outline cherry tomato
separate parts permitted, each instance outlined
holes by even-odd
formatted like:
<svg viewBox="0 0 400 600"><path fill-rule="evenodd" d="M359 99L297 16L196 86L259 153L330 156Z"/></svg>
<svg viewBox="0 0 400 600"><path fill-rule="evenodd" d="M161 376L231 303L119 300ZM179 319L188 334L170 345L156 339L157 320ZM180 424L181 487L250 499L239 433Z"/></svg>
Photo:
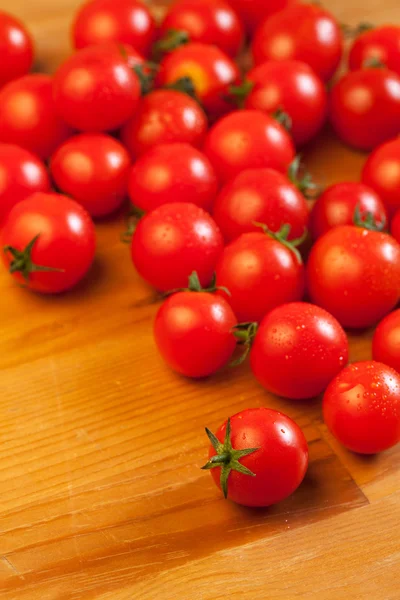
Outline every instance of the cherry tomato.
<svg viewBox="0 0 400 600"><path fill-rule="evenodd" d="M281 241L278 236L271 237L263 232L243 234L225 248L217 264L216 271L216 281L218 286L227 288L230 293L228 297L223 291L219 292L226 297L240 322L260 321L267 312L284 303L301 300L305 290L305 277L304 268L300 255Z"/></svg>
<svg viewBox="0 0 400 600"><path fill-rule="evenodd" d="M369 61L377 61L385 65L391 70L400 75L400 27L395 25L383 26L371 29L366 31L356 38L350 50L349 57L349 69L356 70L361 68Z"/></svg>
<svg viewBox="0 0 400 600"><path fill-rule="evenodd" d="M229 2L239 15L246 26L249 33L253 33L263 20L291 5L295 4L296 0L270 0L266 1L254 0L229 0Z"/></svg>
<svg viewBox="0 0 400 600"><path fill-rule="evenodd" d="M343 370L331 383L325 393L323 403L323 411L325 423L333 435L347 448L355 452L363 454L374 454L388 449L396 445L400 440L400 377L398 373L386 365L372 361L365 361L352 364Z"/></svg>
<svg viewBox="0 0 400 600"><path fill-rule="evenodd" d="M323 83L308 65L299 61L291 60L283 61L268 61L250 71L247 75L247 80L255 84L245 101L245 108L261 110L273 115L282 111L289 117L290 133L297 147L303 145L315 137L322 127L326 119L327 113L327 94Z"/></svg>
<svg viewBox="0 0 400 600"><path fill-rule="evenodd" d="M187 143L197 147L202 147L208 127L207 117L198 103L186 94L178 91L165 89L166 90L156 90L143 97L135 114L124 126L121 131L121 139L133 158L140 156L154 146L167 143Z"/></svg>
<svg viewBox="0 0 400 600"><path fill-rule="evenodd" d="M57 115L53 97L53 80L50 76L38 74L32 74L11 82L4 86L0 92L0 142L18 145L36 154L43 159L47 159L61 143L62 143L73 133L71 128Z"/></svg>
<svg viewBox="0 0 400 600"><path fill-rule="evenodd" d="M160 88L174 83L188 76L193 84L196 95L209 115L214 119L233 109L233 105L228 98L230 85L237 83L240 77L239 69L229 56L217 47L199 43L189 43L166 55L160 64L160 69L155 82Z"/></svg>
<svg viewBox="0 0 400 600"><path fill-rule="evenodd" d="M362 173L362 181L374 189L383 201L391 216L400 208L400 137L378 147L368 158L364 166Z"/></svg>
<svg viewBox="0 0 400 600"><path fill-rule="evenodd" d="M102 217L114 212L128 195L128 181L131 162L127 151L120 143L113 138L103 134L81 134L70 139L60 147L54 155L51 162L51 170L52 176L59 190L75 199L94 217Z"/></svg>
<svg viewBox="0 0 400 600"><path fill-rule="evenodd" d="M233 416L219 428L215 436L206 428L211 443L209 454L209 461L202 469L211 469L211 474L216 484L229 499L241 505L255 507L265 507L280 502L292 494L302 482L308 467L308 446L304 434L297 424L287 416L274 410L262 407L243 411Z"/></svg>
<svg viewBox="0 0 400 600"><path fill-rule="evenodd" d="M190 203L170 203L159 207L141 218L133 236L131 250L133 263L141 277L158 290L163 292L181 288L186 288L188 279L192 272L196 270L202 287L207 287L212 280L217 261L223 249L223 238L217 226L209 214L199 207Z"/></svg>
<svg viewBox="0 0 400 600"><path fill-rule="evenodd" d="M50 181L45 166L35 155L24 149L18 146L5 144L0 144L0 226L14 205L36 192L46 192L50 191L51 187Z"/></svg>
<svg viewBox="0 0 400 600"><path fill-rule="evenodd" d="M333 88L331 92L329 109L331 122L338 136L349 145L362 150L371 150L377 146L400 133L400 77L395 73L383 68L367 68L350 72L339 80Z"/></svg>
<svg viewBox="0 0 400 600"><path fill-rule="evenodd" d="M330 311L344 327L361 328L372 326L395 307L400 298L400 246L390 235L357 227L345 225L330 230L318 240L311 250L307 266L308 288L312 301Z"/></svg>
<svg viewBox="0 0 400 600"><path fill-rule="evenodd" d="M391 235L395 238L398 243L400 244L400 210L395 213L395 214L391 222L390 227L390 231Z"/></svg>
<svg viewBox="0 0 400 600"><path fill-rule="evenodd" d="M266 315L257 331L250 355L252 371L263 387L274 394L292 399L306 399L314 397L323 392L331 380L348 362L348 340L341 326L333 316L321 308L307 303L290 303L278 307Z"/></svg>
<svg viewBox="0 0 400 600"><path fill-rule="evenodd" d="M109 41L115 41L129 44L145 56L149 55L155 36L155 22L148 8L142 2L135 0L89 0L80 9L76 15L72 28L72 35L75 48L79 49Z"/></svg>
<svg viewBox="0 0 400 600"><path fill-rule="evenodd" d="M286 172L295 155L293 143L290 137L280 124L268 115L260 111L246 110L240 110L226 116L212 127L207 136L205 143L204 150L214 167L221 182L224 183L232 179L240 172L246 169L268 167L282 172Z"/></svg>
<svg viewBox="0 0 400 600"><path fill-rule="evenodd" d="M61 117L73 127L83 132L102 132L111 131L120 127L133 115L138 105L141 91L138 77L130 66L128 58L123 55L112 50L108 43L103 46L97 46L89 47L79 51L63 63L55 74L54 85L54 95L57 109Z"/></svg>
<svg viewBox="0 0 400 600"><path fill-rule="evenodd" d="M295 185L284 175L272 169L250 169L242 171L239 175L225 185L217 197L213 209L213 216L227 243L232 241L244 233L259 231L259 227L254 223L263 223L272 231L276 232L285 224L291 225L288 239L300 238L304 234L307 227L309 215L308 207L304 197Z"/></svg>
<svg viewBox="0 0 400 600"><path fill-rule="evenodd" d="M373 359L389 366L400 372L400 309L391 313L380 322L374 334L372 348Z"/></svg>
<svg viewBox="0 0 400 600"><path fill-rule="evenodd" d="M161 355L165 361L172 369L185 376L195 378L208 377L228 363L232 356L236 346L236 340L231 330L238 324L236 318L230 306L223 298L212 293L184 291L172 295L163 304L157 314L154 327L154 332L156 344Z"/></svg>
<svg viewBox="0 0 400 600"><path fill-rule="evenodd" d="M60 293L73 287L86 275L94 259L96 242L94 226L87 212L77 202L58 194L36 193L16 204L9 214L5 222L1 238L1 244L4 250L3 257L5 264L18 282L37 292L46 293Z"/></svg>
<svg viewBox="0 0 400 600"><path fill-rule="evenodd" d="M169 9L160 27L159 35L162 39L172 31L186 32L190 41L216 45L224 52L234 58L239 52L244 44L244 31L243 26L236 13L225 0L176 0Z"/></svg>
<svg viewBox="0 0 400 600"><path fill-rule="evenodd" d="M361 222L372 218L379 229L385 229L388 223L388 215L385 206L373 189L361 183L351 182L342 182L328 187L318 199L311 212L310 225L312 235L314 239L317 239L329 230L340 225L350 225L354 223L354 218L358 211Z"/></svg>
<svg viewBox="0 0 400 600"><path fill-rule="evenodd" d="M331 79L339 65L343 50L343 37L338 23L333 16L319 5L311 4L295 4L268 18L258 29L252 43L252 53L254 60L257 65L269 60L280 61L290 59L302 61L308 64L323 81L327 81Z"/></svg>
<svg viewBox="0 0 400 600"><path fill-rule="evenodd" d="M198 150L187 144L164 144L152 148L138 159L131 171L129 183L129 193L132 203L137 207L147 212L167 203L192 203L210 212L216 196L218 187L217 178L213 168L206 156Z"/></svg>
<svg viewBox="0 0 400 600"><path fill-rule="evenodd" d="M0 87L12 80L19 78L27 74L31 68L33 63L34 53L33 42L30 34L22 23L17 18L0 10L0 54L1 58L0 65Z"/></svg>

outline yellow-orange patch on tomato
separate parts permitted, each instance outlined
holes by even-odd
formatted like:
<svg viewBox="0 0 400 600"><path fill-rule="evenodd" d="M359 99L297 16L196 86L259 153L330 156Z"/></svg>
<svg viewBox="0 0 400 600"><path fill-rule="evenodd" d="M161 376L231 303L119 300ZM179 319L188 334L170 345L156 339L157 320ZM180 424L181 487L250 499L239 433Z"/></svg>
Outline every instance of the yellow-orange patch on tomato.
<svg viewBox="0 0 400 600"><path fill-rule="evenodd" d="M294 50L294 44L293 39L289 36L284 34L280 34L273 37L269 44L269 53L270 57L277 60L281 60L291 58Z"/></svg>
<svg viewBox="0 0 400 600"><path fill-rule="evenodd" d="M102 12L104 13L99 13L93 16L89 23L89 35L92 36L98 40L102 38L106 40L113 36L116 32L116 23L112 16L106 12Z"/></svg>
<svg viewBox="0 0 400 600"><path fill-rule="evenodd" d="M400 162L393 160L386 160L377 168L376 177L382 187L386 189L395 189L400 183Z"/></svg>
<svg viewBox="0 0 400 600"><path fill-rule="evenodd" d="M92 160L86 155L78 151L76 151L66 155L63 161L63 169L74 176L74 178L78 178L81 183L86 183L90 181L92 177L93 173L94 167Z"/></svg>
<svg viewBox="0 0 400 600"><path fill-rule="evenodd" d="M169 168L162 165L155 165L146 170L145 181L145 186L149 190L155 192L164 190L169 184L171 179L171 173Z"/></svg>
<svg viewBox="0 0 400 600"><path fill-rule="evenodd" d="M15 128L25 129L27 127L35 127L39 122L39 116L37 108L37 104L35 96L28 92L17 92L10 97L7 103L6 110L8 114L8 118Z"/></svg>
<svg viewBox="0 0 400 600"><path fill-rule="evenodd" d="M201 95L207 92L210 84L208 75L204 69L197 62L188 60L181 63L171 72L169 79L172 82L183 77L190 77L197 93Z"/></svg>

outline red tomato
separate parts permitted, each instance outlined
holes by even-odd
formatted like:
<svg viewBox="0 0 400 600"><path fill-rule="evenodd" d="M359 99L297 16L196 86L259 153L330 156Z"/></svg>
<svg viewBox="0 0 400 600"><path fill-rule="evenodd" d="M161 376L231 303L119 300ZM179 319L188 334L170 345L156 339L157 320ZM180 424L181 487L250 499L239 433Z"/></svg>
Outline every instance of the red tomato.
<svg viewBox="0 0 400 600"><path fill-rule="evenodd" d="M190 41L216 45L224 52L234 58L239 52L244 44L244 31L243 26L237 15L230 5L224 0L176 0L169 9L161 25L159 32L160 37L164 38L170 31L182 31L187 33Z"/></svg>
<svg viewBox="0 0 400 600"><path fill-rule="evenodd" d="M293 60L286 60L282 61L268 61L250 71L247 75L247 80L255 84L245 101L245 108L261 110L273 114L281 110L288 115L290 122L290 133L297 147L303 145L312 139L321 129L326 119L327 113L327 94L323 83L310 67L305 63Z"/></svg>
<svg viewBox="0 0 400 600"><path fill-rule="evenodd" d="M0 141L18 145L36 154L43 159L47 159L61 143L65 141L72 133L70 127L57 115L53 97L53 80L50 76L38 74L32 74L9 83L0 90Z"/></svg>
<svg viewBox="0 0 400 600"><path fill-rule="evenodd" d="M232 331L237 324L236 318L228 303L222 298L211 293L201 292L183 291L172 295L163 303L157 314L154 327L154 332L156 344L161 355L167 364L174 370L187 377L200 378L210 376L229 362L236 347L236 341Z"/></svg>
<svg viewBox="0 0 400 600"><path fill-rule="evenodd" d="M72 29L72 35L75 48L79 49L109 41L115 41L130 44L141 53L148 56L155 37L155 22L148 8L142 2L135 0L89 0L79 10L75 18Z"/></svg>
<svg viewBox="0 0 400 600"><path fill-rule="evenodd" d="M1 238L1 244L4 248L3 256L5 264L18 282L37 292L46 293L60 293L73 287L86 275L94 259L96 242L94 226L87 212L76 202L64 196L57 194L36 193L15 205L5 222Z"/></svg>
<svg viewBox="0 0 400 600"><path fill-rule="evenodd" d="M376 191L385 204L390 214L393 215L400 207L400 138L386 143L376 149L368 158L364 166L362 174L362 181Z"/></svg>
<svg viewBox="0 0 400 600"><path fill-rule="evenodd" d="M19 78L28 73L32 66L34 55L33 41L30 34L22 23L17 18L0 10L0 54L1 58L0 65L0 87L12 80Z"/></svg>
<svg viewBox="0 0 400 600"><path fill-rule="evenodd" d="M311 213L310 226L313 238L316 239L321 236L329 230L340 225L350 225L354 223L354 218L358 210L360 218L363 222L371 218L377 225L379 229L385 229L388 223L388 215L385 206L373 189L361 183L351 182L344 182L332 185L325 190L314 205Z"/></svg>
<svg viewBox="0 0 400 600"><path fill-rule="evenodd" d="M356 148L368 151L400 133L400 77L395 73L383 68L368 68L350 72L339 80L333 88L331 92L329 109L331 122L338 136L346 143Z"/></svg>
<svg viewBox="0 0 400 600"><path fill-rule="evenodd" d="M392 236L396 239L396 240L400 245L400 210L395 213L395 215L391 222L390 228L390 232Z"/></svg>
<svg viewBox="0 0 400 600"><path fill-rule="evenodd" d="M278 239L273 238L263 232L243 234L225 248L217 264L216 271L216 281L218 286L226 287L231 294L226 297L240 322L260 321L269 311L284 303L301 300L305 290L305 279L304 268L300 255ZM219 292L225 296L224 291Z"/></svg>
<svg viewBox="0 0 400 600"><path fill-rule="evenodd" d="M55 74L54 85L54 95L57 109L62 118L73 127L84 132L102 132L111 131L120 127L133 115L138 105L141 92L139 80L129 64L128 58L112 50L108 43L103 46L93 46L79 51L64 62Z"/></svg>
<svg viewBox="0 0 400 600"><path fill-rule="evenodd" d="M197 272L202 287L207 287L212 280L217 261L223 249L223 241L222 236L217 226L209 214L199 207L190 203L170 203L159 207L141 218L133 236L131 250L133 263L141 277L158 290L163 292L186 287L189 276L193 271Z"/></svg>
<svg viewBox="0 0 400 600"><path fill-rule="evenodd" d="M160 65L160 69L155 83L160 87L172 84L185 77L189 77L193 84L196 95L207 112L214 118L218 117L232 109L233 105L228 99L229 87L239 81L240 75L239 69L230 57L229 57L217 47L199 43L189 43L166 55Z"/></svg>
<svg viewBox="0 0 400 600"><path fill-rule="evenodd" d="M36 192L45 192L50 191L51 187L50 181L45 166L36 156L24 149L14 145L0 144L0 226L14 205Z"/></svg>
<svg viewBox="0 0 400 600"><path fill-rule="evenodd" d="M378 326L374 334L372 346L373 359L390 366L400 373L400 310L396 310L383 319Z"/></svg>
<svg viewBox="0 0 400 600"><path fill-rule="evenodd" d="M387 234L352 226L341 226L330 230L317 241L310 253L307 269L309 294L312 300L333 314L344 327L361 328L372 326L395 307L400 298L400 246L392 237Z"/></svg>
<svg viewBox="0 0 400 600"><path fill-rule="evenodd" d="M378 61L386 66L391 70L400 75L400 26L392 25L387 26L382 26L368 30L361 34L354 42L350 50L349 57L349 69L356 70L361 68L369 61Z"/></svg>
<svg viewBox="0 0 400 600"><path fill-rule="evenodd" d="M398 373L386 365L372 361L365 361L352 364L342 371L331 383L325 393L323 403L324 420L331 433L346 447L355 452L363 454L374 454L391 448L400 441L400 377Z"/></svg>
<svg viewBox="0 0 400 600"><path fill-rule="evenodd" d="M208 127L207 117L198 103L186 94L178 91L165 89L166 90L156 90L143 97L135 114L124 126L121 131L121 139L134 159L141 155L154 146L167 143L187 143L197 147L202 147Z"/></svg>
<svg viewBox="0 0 400 600"><path fill-rule="evenodd" d="M272 118L260 111L246 110L240 110L226 116L212 127L206 138L204 150L214 167L221 182L224 183L234 178L237 174L246 169L268 167L282 172L286 172L295 155L295 151L292 140L283 127Z"/></svg>
<svg viewBox="0 0 400 600"><path fill-rule="evenodd" d="M209 461L202 469L211 469L211 474L216 484L229 499L241 505L255 507L265 507L280 502L292 494L299 486L303 480L308 467L308 446L304 434L297 424L287 416L274 410L262 407L243 411L235 415L221 426L215 436L206 428L211 444L209 455Z"/></svg>
<svg viewBox="0 0 400 600"><path fill-rule="evenodd" d="M320 6L313 4L294 4L264 21L257 31L252 44L252 53L256 65L269 60L280 61L290 59L298 60L307 63L324 82L331 79L339 65L343 50L343 38L339 24L331 14Z"/></svg>
<svg viewBox="0 0 400 600"><path fill-rule="evenodd" d="M51 163L51 172L54 180L59 190L75 199L94 217L102 217L114 212L128 195L128 181L131 162L128 153L124 147L112 137L102 134L82 134L72 138L62 145L53 156Z"/></svg>
<svg viewBox="0 0 400 600"><path fill-rule="evenodd" d="M210 212L216 196L218 187L216 175L212 166L205 155L198 150L187 144L165 144L151 148L147 153L140 157L131 170L129 185L129 193L132 203L137 207L147 212L167 203L192 203Z"/></svg>
<svg viewBox="0 0 400 600"><path fill-rule="evenodd" d="M266 315L257 331L250 355L252 371L263 387L274 394L292 399L307 399L318 395L323 392L334 376L348 363L348 342L345 332L333 316L321 308L307 303L292 303L280 306Z"/></svg>
<svg viewBox="0 0 400 600"><path fill-rule="evenodd" d="M295 4L296 0L229 0L229 2L239 15L245 24L248 31L252 34L264 19L289 6Z"/></svg>
<svg viewBox="0 0 400 600"><path fill-rule="evenodd" d="M285 224L290 225L289 239L299 238L304 234L308 224L309 212L305 199L296 186L284 175L272 169L246 169L226 184L217 197L213 210L213 216L223 235L226 242L231 242L242 234L260 230L256 223L263 223L272 231L277 231Z"/></svg>

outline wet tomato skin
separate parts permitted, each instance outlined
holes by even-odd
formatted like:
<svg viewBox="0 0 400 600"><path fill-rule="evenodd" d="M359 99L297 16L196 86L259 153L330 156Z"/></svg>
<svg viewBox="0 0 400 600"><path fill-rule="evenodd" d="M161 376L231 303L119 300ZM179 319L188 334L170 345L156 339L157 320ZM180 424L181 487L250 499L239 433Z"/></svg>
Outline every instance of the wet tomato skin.
<svg viewBox="0 0 400 600"><path fill-rule="evenodd" d="M238 83L240 79L240 71L232 59L216 46L192 42L185 45L166 55L161 62L156 82L157 87L164 87L175 82L184 77L189 77L193 83L196 95L209 117L214 120L231 111L235 105L227 99L230 86Z"/></svg>
<svg viewBox="0 0 400 600"><path fill-rule="evenodd" d="M295 155L294 145L290 137L283 127L271 117L260 111L246 110L240 110L227 115L211 128L206 138L204 150L214 167L221 183L225 183L234 178L240 172L246 169L267 167L286 173L289 166Z"/></svg>
<svg viewBox="0 0 400 600"><path fill-rule="evenodd" d="M391 216L400 208L400 137L379 146L373 151L367 159L362 172L362 181L376 191L385 204L388 211Z"/></svg>
<svg viewBox="0 0 400 600"><path fill-rule="evenodd" d="M77 50L89 46L96 45L111 41L129 44L145 56L149 57L156 30L155 22L149 10L144 3L136 0L89 0L77 11L72 28L72 36L74 45Z"/></svg>
<svg viewBox="0 0 400 600"><path fill-rule="evenodd" d="M209 160L203 153L189 145L176 143L159 145L152 148L140 157L132 167L129 180L129 195L133 205L147 212L171 202L178 203L192 203L210 212L218 190L218 181L214 170Z"/></svg>
<svg viewBox="0 0 400 600"><path fill-rule="evenodd" d="M47 75L39 74L31 74L10 82L0 90L0 142L18 145L34 153L44 160L48 159L58 146L72 135L73 131L58 114L53 97L53 78Z"/></svg>
<svg viewBox="0 0 400 600"><path fill-rule="evenodd" d="M323 412L325 423L333 435L348 449L361 454L374 454L388 449L396 445L400 440L400 375L393 369L379 362L371 361L365 361L352 364L343 370L331 383L325 393L323 401Z"/></svg>
<svg viewBox="0 0 400 600"><path fill-rule="evenodd" d="M240 459L240 462L254 473L254 478L231 469L228 479L228 499L245 506L254 507L266 507L280 502L295 492L302 482L307 471L309 458L307 441L300 427L288 416L272 409L261 407L262 408L247 409L231 417L231 439L233 449L238 450L249 448L258 448L258 450ZM220 489L221 468L213 468L210 472L216 484ZM216 432L217 439L223 443L225 438L227 423L225 422ZM210 445L209 458L213 457L216 452Z"/></svg>
<svg viewBox="0 0 400 600"><path fill-rule="evenodd" d="M258 322L271 310L284 303L301 300L304 294L305 284L304 266L299 258L289 249L280 242L271 238L263 233L245 233L225 247L216 268L217 285L225 287L231 292L229 296L222 292L233 309L240 322Z"/></svg>
<svg viewBox="0 0 400 600"><path fill-rule="evenodd" d="M388 214L384 205L374 190L364 184L356 182L343 182L329 186L317 200L312 209L310 219L310 227L313 239L317 239L332 228L342 225L353 225L355 213L357 206L363 219L369 213L373 218L377 224L385 229L389 221Z"/></svg>
<svg viewBox="0 0 400 600"><path fill-rule="evenodd" d="M317 240L311 251L307 266L308 291L313 302L323 307L335 316L344 327L361 328L372 326L395 307L400 297L400 246L390 235L357 227L345 225L334 228Z"/></svg>
<svg viewBox="0 0 400 600"><path fill-rule="evenodd" d="M228 363L232 356L236 346L236 341L231 329L237 325L237 320L231 308L224 298L211 293L186 291L173 294L163 304L157 314L154 326L155 341L159 351L164 360L173 370L187 377L198 378L210 376Z"/></svg>
<svg viewBox="0 0 400 600"><path fill-rule="evenodd" d="M273 169L262 168L244 170L222 188L216 199L213 210L213 216L219 227L227 244L245 233L261 231L254 223L264 223L271 231L276 232L285 224L289 224L291 228L288 239L301 238L308 224L309 214L308 207L304 197L295 185L294 186L287 176Z"/></svg>
<svg viewBox="0 0 400 600"><path fill-rule="evenodd" d="M332 125L340 139L347 144L361 150L369 151L388 140L396 136L400 131L400 76L393 72L383 68L364 68L346 73L334 86L330 95L329 112Z"/></svg>
<svg viewBox="0 0 400 600"><path fill-rule="evenodd" d="M43 162L39 160L37 156L21 147L9 144L0 144L0 179L1 183L0 200L0 226L14 205L36 192L49 192L51 188L51 183L47 171Z"/></svg>
<svg viewBox="0 0 400 600"><path fill-rule="evenodd" d="M362 68L367 61L378 61L400 75L400 27L395 25L388 25L374 28L363 33L356 38L350 50L349 57L349 69L354 70Z"/></svg>
<svg viewBox="0 0 400 600"><path fill-rule="evenodd" d="M51 170L52 176L59 190L75 199L87 210L92 217L103 217L112 213L119 208L128 195L128 183L131 161L127 151L119 142L110 136L103 134L81 134L70 139L58 148L51 161Z"/></svg>
<svg viewBox="0 0 400 600"><path fill-rule="evenodd" d="M174 90L165 90L156 90L143 97L134 116L124 125L120 133L122 141L129 151L133 159L138 157L156 145L170 143L187 143L199 148L202 146L208 127L207 117L197 101L185 94Z"/></svg>
<svg viewBox="0 0 400 600"><path fill-rule="evenodd" d="M236 57L244 44L244 31L242 23L228 2L224 0L175 0L169 9L159 29L159 37L163 38L171 30L188 32L189 41L216 45L229 56Z"/></svg>
<svg viewBox="0 0 400 600"><path fill-rule="evenodd" d="M273 115L280 109L290 117L290 134L297 146L302 146L316 136L322 127L327 117L328 97L323 82L306 63L294 60L286 60L284 61L268 61L257 66L247 74L246 79L254 83L254 87L246 99L245 108L261 110Z"/></svg>
<svg viewBox="0 0 400 600"><path fill-rule="evenodd" d="M274 394L291 399L306 399L314 397L323 392L334 376L348 363L348 342L346 334L336 319L324 309L311 304L298 302L279 306L265 316L257 332L250 356L252 371L263 387Z"/></svg>
<svg viewBox="0 0 400 600"><path fill-rule="evenodd" d="M400 309L397 309L385 317L378 325L375 331L372 344L372 355L374 360L385 364L400 372Z"/></svg>
<svg viewBox="0 0 400 600"><path fill-rule="evenodd" d="M343 37L338 23L331 14L320 6L309 4L294 4L264 21L257 30L252 43L252 53L255 64L260 64L268 60L278 61L292 59L302 61L309 65L323 81L329 81L339 66L343 50Z"/></svg>
<svg viewBox="0 0 400 600"><path fill-rule="evenodd" d="M5 12L0 11L0 54L1 58L0 69L0 87L9 82L25 75L29 72L33 64L34 52L34 47L32 37L23 24L15 17Z"/></svg>
<svg viewBox="0 0 400 600"><path fill-rule="evenodd" d="M197 272L202 287L206 287L211 283L217 261L223 249L223 238L216 224L209 214L199 207L189 203L169 203L161 206L141 218L132 239L131 253L133 262L140 276L157 290L165 292L180 288L187 288L189 277L193 271Z"/></svg>

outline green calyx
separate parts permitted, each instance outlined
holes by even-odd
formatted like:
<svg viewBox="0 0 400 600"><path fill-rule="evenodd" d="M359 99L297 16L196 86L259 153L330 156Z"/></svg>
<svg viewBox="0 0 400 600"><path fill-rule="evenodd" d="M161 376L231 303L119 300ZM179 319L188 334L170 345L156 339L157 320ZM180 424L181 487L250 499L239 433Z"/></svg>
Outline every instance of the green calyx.
<svg viewBox="0 0 400 600"><path fill-rule="evenodd" d="M364 33L371 30L375 29L375 25L367 22L360 22L358 25L354 26L342 23L341 28L343 34L345 38L353 39L358 37Z"/></svg>
<svg viewBox="0 0 400 600"><path fill-rule="evenodd" d="M249 80L245 80L239 85L231 85L229 88L229 92L227 100L233 103L238 108L244 108L245 102L247 98L253 89L255 84Z"/></svg>
<svg viewBox="0 0 400 600"><path fill-rule="evenodd" d="M353 218L353 222L355 226L366 229L372 231L376 231L380 232L385 230L386 226L386 217L380 222L378 223L371 212L367 211L361 212L360 204L357 204L354 213Z"/></svg>
<svg viewBox="0 0 400 600"><path fill-rule="evenodd" d="M164 86L164 89L174 90L185 94L196 100L200 105L200 102L197 96L194 84L192 80L189 76L184 76L171 83Z"/></svg>
<svg viewBox="0 0 400 600"><path fill-rule="evenodd" d="M189 36L187 32L182 30L171 29L167 31L164 37L154 44L153 49L153 55L156 60L160 60L164 54L171 52L176 49L183 45L187 44L190 40Z"/></svg>
<svg viewBox="0 0 400 600"><path fill-rule="evenodd" d="M133 235L136 229L138 221L145 215L145 211L137 207L132 207L129 212L127 221L126 230L121 234L120 238L123 243L127 244L131 243Z"/></svg>
<svg viewBox="0 0 400 600"><path fill-rule="evenodd" d="M322 186L314 182L311 174L304 167L301 154L298 154L289 166L288 171L288 177L291 181L307 199L316 199L324 191Z"/></svg>
<svg viewBox="0 0 400 600"><path fill-rule="evenodd" d="M287 113L280 107L272 114L272 116L286 131L290 132L292 128L292 120L289 114Z"/></svg>
<svg viewBox="0 0 400 600"><path fill-rule="evenodd" d="M279 242L291 251L296 257L299 263L302 264L302 258L300 253L297 248L302 245L307 238L308 234L307 228L305 229L301 237L293 240L288 240L291 228L289 224L282 225L280 230L276 232L271 231L266 225L262 223L254 222L253 224L258 227L262 229L264 233L273 239Z"/></svg>
<svg viewBox="0 0 400 600"><path fill-rule="evenodd" d="M232 296L230 292L225 286L216 286L216 277L215 273L210 284L207 288L202 288L197 272L193 271L189 277L188 282L188 287L175 289L165 293L164 296L169 296L176 293L181 292L189 291L194 292L213 293L217 291L221 291L225 292L228 296Z"/></svg>
<svg viewBox="0 0 400 600"><path fill-rule="evenodd" d="M21 273L26 281L29 281L30 274L36 272L62 272L64 270L35 264L32 260L31 256L33 248L39 237L37 234L22 251L8 245L3 248L4 253L12 255L12 260L10 264L9 272L13 274L19 272Z"/></svg>
<svg viewBox="0 0 400 600"><path fill-rule="evenodd" d="M208 470L215 468L221 468L220 483L225 499L228 497L228 481L231 471L236 471L244 475L254 477L257 475L238 461L244 457L256 452L260 448L251 448L240 450L236 450L232 447L231 436L231 426L230 419L228 419L226 429L224 443L221 443L215 435L206 427L205 431L216 453L201 469Z"/></svg>
<svg viewBox="0 0 400 600"><path fill-rule="evenodd" d="M250 352L255 338L258 330L258 323L254 322L245 322L237 325L232 329L232 333L237 340L237 344L242 347L242 352L239 357L231 362L229 366L234 367L241 365L247 358Z"/></svg>
<svg viewBox="0 0 400 600"><path fill-rule="evenodd" d="M141 88L141 93L143 97L148 94L154 89L154 82L158 69L156 64L147 62L142 65L138 64L133 66L133 70L137 76L139 80Z"/></svg>
<svg viewBox="0 0 400 600"><path fill-rule="evenodd" d="M376 69L380 69L387 68L387 65L380 60L379 58L375 57L370 57L363 61L362 66L363 68Z"/></svg>

